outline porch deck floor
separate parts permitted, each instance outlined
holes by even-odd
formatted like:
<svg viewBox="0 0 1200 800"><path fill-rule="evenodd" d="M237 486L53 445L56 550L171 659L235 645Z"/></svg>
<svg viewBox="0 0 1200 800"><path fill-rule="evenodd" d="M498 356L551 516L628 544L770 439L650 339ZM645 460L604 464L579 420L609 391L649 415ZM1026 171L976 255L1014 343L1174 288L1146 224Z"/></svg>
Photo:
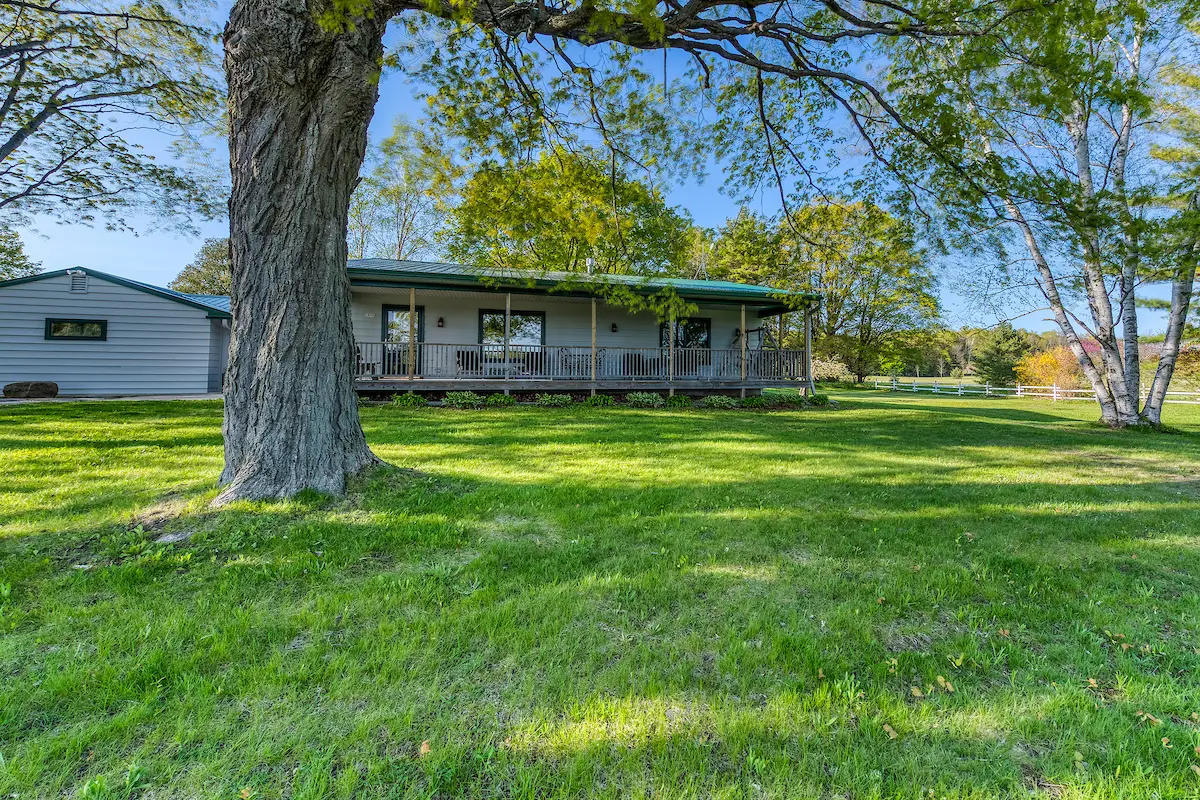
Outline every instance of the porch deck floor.
<svg viewBox="0 0 1200 800"><path fill-rule="evenodd" d="M424 378L390 377L374 379L369 378L356 380L355 384L357 391L394 391L435 392L467 390L476 391L501 391L534 392L557 391L563 392L592 390L614 392L641 391L663 391L671 389L682 391L760 390L766 388L792 388L804 390L805 382L787 379L732 381L692 380L680 379L669 381L661 379L616 380L535 379L471 378Z"/></svg>

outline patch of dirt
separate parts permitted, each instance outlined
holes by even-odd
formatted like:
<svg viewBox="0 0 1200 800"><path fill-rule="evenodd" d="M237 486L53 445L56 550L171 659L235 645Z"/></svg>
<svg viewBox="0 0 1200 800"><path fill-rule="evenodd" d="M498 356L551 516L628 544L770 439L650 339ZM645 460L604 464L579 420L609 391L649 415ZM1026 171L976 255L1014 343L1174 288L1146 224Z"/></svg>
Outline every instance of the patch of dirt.
<svg viewBox="0 0 1200 800"><path fill-rule="evenodd" d="M890 652L896 653L903 652L910 652L929 653L933 639L930 635L918 632L907 632L892 631L884 633L883 640L885 648Z"/></svg>
<svg viewBox="0 0 1200 800"><path fill-rule="evenodd" d="M131 520L131 527L141 526L145 531L150 532L160 530L182 515L187 502L181 494L172 492L165 495L155 504L134 514Z"/></svg>

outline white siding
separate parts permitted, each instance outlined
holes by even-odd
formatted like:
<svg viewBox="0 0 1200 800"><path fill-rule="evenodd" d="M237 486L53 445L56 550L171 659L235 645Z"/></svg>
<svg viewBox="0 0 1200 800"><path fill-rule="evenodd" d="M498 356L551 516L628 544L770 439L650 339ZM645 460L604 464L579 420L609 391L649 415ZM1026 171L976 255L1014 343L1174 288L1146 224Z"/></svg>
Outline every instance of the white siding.
<svg viewBox="0 0 1200 800"><path fill-rule="evenodd" d="M58 383L61 395L177 394L204 393L209 389L211 325L205 311L89 275L87 293L69 292L70 278L65 275L0 288L0 384L29 380L46 380ZM107 341L45 340L44 335L46 318L107 319Z"/></svg>
<svg viewBox="0 0 1200 800"><path fill-rule="evenodd" d="M417 289L416 304L425 308L425 341L432 343L473 344L478 342L479 309L504 309L504 294ZM512 296L512 311L545 311L545 340L547 345L570 346L589 346L591 341L591 302L585 299L521 295ZM624 309L601 304L597 311L597 347L659 347L659 324L653 312L630 313ZM378 290L364 291L357 288L353 291L352 320L356 341L381 341L385 305L408 307L408 291L385 292ZM740 326L740 307L725 305L700 305L695 317L711 319L711 347L716 348L733 348L735 332ZM756 307L747 306L747 327L752 329L761 326ZM439 329L436 324L440 316L446 325ZM618 332L611 332L614 322Z"/></svg>

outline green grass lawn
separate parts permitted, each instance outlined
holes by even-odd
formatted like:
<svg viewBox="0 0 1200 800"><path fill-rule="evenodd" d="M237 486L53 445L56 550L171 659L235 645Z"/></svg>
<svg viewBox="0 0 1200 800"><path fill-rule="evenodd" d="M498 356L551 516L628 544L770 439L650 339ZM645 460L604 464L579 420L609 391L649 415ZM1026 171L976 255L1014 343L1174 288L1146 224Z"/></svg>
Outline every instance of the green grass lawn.
<svg viewBox="0 0 1200 800"><path fill-rule="evenodd" d="M1182 435L1112 432L1096 426L1091 404L843 392L839 410L773 412L502 409L491 411L364 409L369 442L398 469L359 482L345 501L316 497L209 512L220 461L219 403L72 403L0 407L0 797L38 798L715 797L1196 797L1200 777L1200 409L1169 406L1168 420ZM176 545L153 542L168 532L193 534Z"/></svg>

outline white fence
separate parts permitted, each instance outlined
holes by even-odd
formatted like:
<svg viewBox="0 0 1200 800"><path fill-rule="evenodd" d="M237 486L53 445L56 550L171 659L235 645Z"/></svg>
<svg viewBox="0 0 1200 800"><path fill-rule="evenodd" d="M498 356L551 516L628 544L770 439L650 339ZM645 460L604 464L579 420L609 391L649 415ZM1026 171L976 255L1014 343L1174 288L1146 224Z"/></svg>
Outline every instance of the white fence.
<svg viewBox="0 0 1200 800"><path fill-rule="evenodd" d="M987 383L983 384L946 383L935 381L923 383L916 381L899 381L894 378L889 381L874 380L875 388L897 392L925 393L967 396L1014 397L1043 398L1055 401L1086 400L1095 401L1095 395L1092 389L1067 388L1055 385L1043 386L1018 384L1014 387L994 387ZM1168 391L1165 403L1200 405L1200 391ZM1143 385L1141 389L1143 398L1148 392L1148 387Z"/></svg>

